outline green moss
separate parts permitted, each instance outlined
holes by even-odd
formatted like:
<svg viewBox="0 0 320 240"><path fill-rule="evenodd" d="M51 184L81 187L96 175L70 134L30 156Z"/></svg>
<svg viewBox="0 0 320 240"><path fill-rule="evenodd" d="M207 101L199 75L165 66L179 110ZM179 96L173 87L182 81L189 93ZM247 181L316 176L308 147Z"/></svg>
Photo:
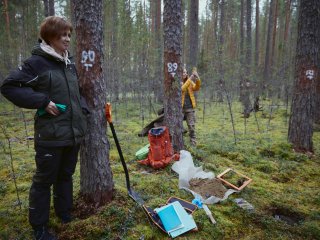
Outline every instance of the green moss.
<svg viewBox="0 0 320 240"><path fill-rule="evenodd" d="M305 236L311 239L320 239L320 225L319 221L309 221L311 222L306 222L303 227L303 229L306 235Z"/></svg>
<svg viewBox="0 0 320 240"><path fill-rule="evenodd" d="M232 106L234 114L237 144L234 144L234 135L226 103L207 104L204 119L202 110L198 108L196 130L199 145L195 148L188 146L196 166L202 166L205 171L211 171L216 175L230 167L254 180L239 193L231 195L225 202L209 206L218 224L213 225L202 209L198 209L193 215L198 227L198 232L188 232L181 239L199 240L197 239L319 239L319 229L320 197L319 192L320 166L320 132L314 132L314 141L315 155L311 158L303 154L296 153L286 141L287 135L287 126L284 117L284 110L280 107L274 108L271 120L268 107L271 101L265 102L265 113L258 112L256 116L259 124L259 133L254 115L247 119L246 126L240 113L243 107L235 101ZM169 237L152 224L142 209L128 195L123 168L109 128L107 132L110 145L110 160L116 192L113 201L85 219L77 219L66 227L60 224L54 213L53 206L51 210L49 227L57 233L60 239L165 239ZM7 138L0 132L0 170L0 227L0 239L31 239L32 232L27 220L28 212L28 191L35 168L33 142L29 142L29 149L25 137L25 132L22 120L10 111L10 115L0 116L0 124L5 127L11 142L13 163L19 194L22 202L21 209L16 205L17 197L12 176L11 161ZM156 170L139 164L134 158L135 152L148 143L147 138L139 138L137 134L147 122L155 118L155 114L145 107L141 109L132 101L113 104L114 124L129 171L132 188L143 197L147 206L154 208L164 205L169 197L176 196L189 201L193 199L192 195L184 190L178 189L178 176L170 169L170 165L164 169ZM275 220L273 208L292 210L303 217L299 224L292 226L284 222ZM231 200L237 197L243 198L255 206L255 212L251 214L240 208ZM74 178L74 196L78 195L80 188L80 168L78 164ZM33 136L32 122L34 111L25 111L26 119L29 119L28 135ZM6 104L1 109L13 110L12 105ZM143 110L145 118L143 122L140 117ZM184 142L188 142L187 135Z"/></svg>
<svg viewBox="0 0 320 240"><path fill-rule="evenodd" d="M255 163L255 168L260 171L264 173L265 173L269 174L274 172L278 170L276 163L275 163L271 161L267 161L261 160L261 161L256 164Z"/></svg>

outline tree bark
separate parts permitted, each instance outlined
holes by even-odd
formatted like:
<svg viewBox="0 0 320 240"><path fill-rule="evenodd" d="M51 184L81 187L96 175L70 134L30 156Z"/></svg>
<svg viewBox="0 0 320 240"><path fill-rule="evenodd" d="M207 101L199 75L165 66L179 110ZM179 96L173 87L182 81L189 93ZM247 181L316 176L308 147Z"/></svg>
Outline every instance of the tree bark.
<svg viewBox="0 0 320 240"><path fill-rule="evenodd" d="M43 0L44 6L44 14L47 18L49 16L53 16L55 15L54 0Z"/></svg>
<svg viewBox="0 0 320 240"><path fill-rule="evenodd" d="M224 82L224 66L223 61L224 47L225 21L225 0L221 0L220 3L220 13L219 32L219 44L218 49L219 47L218 54L219 61L218 66L219 76L220 80Z"/></svg>
<svg viewBox="0 0 320 240"><path fill-rule="evenodd" d="M260 15L259 12L259 0L256 0L256 15L255 13L256 20L256 24L255 41L255 61L254 65L256 70L256 72L259 66L259 51L260 45L259 32L260 30L259 23L260 25L259 20Z"/></svg>
<svg viewBox="0 0 320 240"><path fill-rule="evenodd" d="M244 19L244 0L241 0L240 15L240 46L240 60L241 68L243 71L244 61Z"/></svg>
<svg viewBox="0 0 320 240"><path fill-rule="evenodd" d="M291 14L291 1L293 0L286 0L285 16L286 16L285 20L285 24L284 39L285 44L284 42L285 46L286 45L288 38L289 33L289 29Z"/></svg>
<svg viewBox="0 0 320 240"><path fill-rule="evenodd" d="M251 35L252 23L251 15L252 17L251 10L252 12L251 0L247 0L247 4L246 5L247 9L246 14L246 76L249 76L250 79L251 70L252 54L252 37Z"/></svg>
<svg viewBox="0 0 320 240"><path fill-rule="evenodd" d="M7 35L7 39L5 40L3 46L4 44L3 55L5 56L6 60L4 63L7 67L7 69L11 69L13 65L13 56L11 56L10 50L12 49L11 45L12 41L11 36L11 27L8 4L8 0L4 0L3 3L4 5L3 14L4 12L6 31Z"/></svg>
<svg viewBox="0 0 320 240"><path fill-rule="evenodd" d="M277 28L278 10L278 0L273 0L275 1L274 4L273 8L274 8L273 24L272 37L272 44L270 60L270 68L272 69L275 64L276 59L275 58L275 51Z"/></svg>
<svg viewBox="0 0 320 240"><path fill-rule="evenodd" d="M111 59L111 67L110 69L111 77L110 81L112 86L114 98L119 101L120 86L118 66L118 43L117 39L118 33L118 8L117 6L118 2L116 1L111 1L112 13L112 23L113 21L111 32L112 35L111 40L111 51L110 55Z"/></svg>
<svg viewBox="0 0 320 240"><path fill-rule="evenodd" d="M215 49L217 47L218 35L218 20L219 4L219 0L213 0L212 7L212 12L213 30L213 48ZM214 50L213 55L216 56L216 51L215 52Z"/></svg>
<svg viewBox="0 0 320 240"><path fill-rule="evenodd" d="M81 146L80 171L81 176L80 187L80 193L84 200L97 206L103 205L112 200L114 186L112 173L109 160L109 150L110 146L106 134L106 122L104 108L106 101L106 83L102 68L104 56L103 53L103 35L102 0L90 0L85 1L77 0L72 0L73 11L76 23L75 28L77 36L76 42L77 48L77 64L80 81L80 85L82 89L82 93L89 105L91 112L88 118L88 128L83 145Z"/></svg>
<svg viewBox="0 0 320 240"><path fill-rule="evenodd" d="M197 66L198 52L198 42L199 36L198 29L199 19L198 14L199 16L199 0L190 0L189 25L189 57L188 61L189 63L189 67L193 67Z"/></svg>
<svg viewBox="0 0 320 240"><path fill-rule="evenodd" d="M181 64L182 48L182 21L181 0L164 0L164 10L163 14L164 32L164 74L165 78L164 81L164 121L169 128L172 139L172 143L175 151L180 151L184 146L182 134L183 124L183 119L181 97L181 88L182 68Z"/></svg>
<svg viewBox="0 0 320 240"><path fill-rule="evenodd" d="M313 131L313 125L315 106L319 109L319 105L315 105L315 93L320 94L315 90L319 85L320 48L320 30L319 26L320 22L320 1L316 0L301 0L300 5L298 19L298 35L296 51L295 76L295 82L293 94L291 113L289 124L288 137L289 142L292 143L295 150L301 152L313 152L313 143L312 139Z"/></svg>
<svg viewBox="0 0 320 240"><path fill-rule="evenodd" d="M163 80L163 74L161 70L162 62L162 43L161 24L161 0L157 0L155 6L156 4L155 15L155 26L156 50L157 48L156 55L156 67L155 65L156 71L156 83L154 87L154 91L157 95L156 96L157 102L163 102L163 88L159 88Z"/></svg>
<svg viewBox="0 0 320 240"><path fill-rule="evenodd" d="M54 0L49 0L49 12L50 16L54 16L55 15Z"/></svg>
<svg viewBox="0 0 320 240"><path fill-rule="evenodd" d="M6 27L6 28L8 39L9 42L11 40L10 27L10 20L9 15L8 4L8 0L4 0L3 2L4 6L4 9L3 9L5 17Z"/></svg>
<svg viewBox="0 0 320 240"><path fill-rule="evenodd" d="M271 61L271 44L272 40L271 39L273 22L274 18L273 19L274 13L274 1L276 0L272 0L270 1L269 14L269 18L267 30L266 48L265 55L264 69L263 78L263 90L265 90L265 87L268 85L270 76L271 66L270 67Z"/></svg>
<svg viewBox="0 0 320 240"><path fill-rule="evenodd" d="M161 0L150 0L150 7L151 23L152 45L152 49L154 49L153 53L154 55L153 59L154 69L154 76L152 79L152 90L154 94L155 101L159 103L163 103L163 88L159 88L162 84L163 80L162 75L162 67L161 69L162 63L162 46L161 41L162 43L161 24Z"/></svg>

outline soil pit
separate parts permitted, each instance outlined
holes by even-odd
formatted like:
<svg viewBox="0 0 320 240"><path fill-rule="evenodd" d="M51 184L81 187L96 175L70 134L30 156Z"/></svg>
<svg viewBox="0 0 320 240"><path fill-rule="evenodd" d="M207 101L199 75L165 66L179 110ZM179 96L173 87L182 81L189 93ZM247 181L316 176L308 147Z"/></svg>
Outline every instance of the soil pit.
<svg viewBox="0 0 320 240"><path fill-rule="evenodd" d="M189 181L190 187L191 190L199 194L204 198L209 198L210 196L214 196L219 198L223 198L227 190L224 186L221 181L215 178L211 179L205 178L207 179L205 179L194 178Z"/></svg>
<svg viewBox="0 0 320 240"><path fill-rule="evenodd" d="M301 214L290 209L278 207L279 208L275 207L275 208L270 209L271 213L276 220L284 222L289 225L293 226L294 225L301 224L304 220L304 216Z"/></svg>

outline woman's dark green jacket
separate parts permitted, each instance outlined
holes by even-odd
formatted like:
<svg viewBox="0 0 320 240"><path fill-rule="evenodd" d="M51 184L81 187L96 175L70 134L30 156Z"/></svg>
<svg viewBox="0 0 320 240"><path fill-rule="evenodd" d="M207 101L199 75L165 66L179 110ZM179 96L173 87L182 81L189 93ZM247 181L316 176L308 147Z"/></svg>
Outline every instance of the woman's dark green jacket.
<svg viewBox="0 0 320 240"><path fill-rule="evenodd" d="M37 46L32 51L32 56L26 60L22 66L10 73L1 86L1 93L9 100L16 105L23 108L36 109L44 108L52 101L57 104L63 104L67 106L66 111L57 116L46 114L39 116L36 113L34 127L35 141L35 145L51 147L62 146L69 146L77 144L81 141L84 136L86 129L86 117L84 112L89 110L80 95L78 80L74 63L67 63L50 55Z"/></svg>

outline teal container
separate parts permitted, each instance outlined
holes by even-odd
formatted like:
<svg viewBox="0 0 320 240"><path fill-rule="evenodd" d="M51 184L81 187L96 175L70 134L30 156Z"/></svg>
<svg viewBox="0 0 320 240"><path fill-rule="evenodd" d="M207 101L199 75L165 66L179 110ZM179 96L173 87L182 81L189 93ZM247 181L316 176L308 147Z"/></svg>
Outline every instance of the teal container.
<svg viewBox="0 0 320 240"><path fill-rule="evenodd" d="M136 159L141 160L146 159L149 151L149 148L150 144L148 144L146 145L140 149L135 153Z"/></svg>

